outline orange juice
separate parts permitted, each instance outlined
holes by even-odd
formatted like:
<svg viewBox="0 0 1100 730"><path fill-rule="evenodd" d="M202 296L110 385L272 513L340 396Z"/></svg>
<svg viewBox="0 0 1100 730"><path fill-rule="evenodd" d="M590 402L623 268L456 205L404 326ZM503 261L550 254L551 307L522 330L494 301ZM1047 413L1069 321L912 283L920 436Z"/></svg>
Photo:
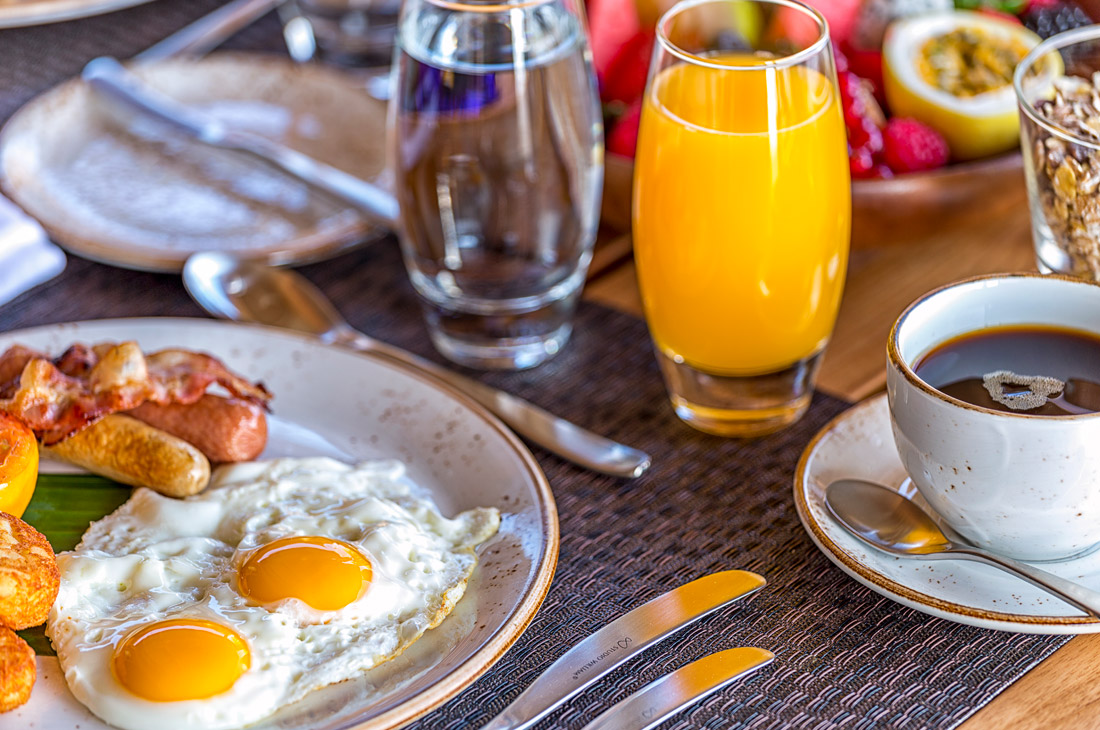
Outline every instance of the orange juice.
<svg viewBox="0 0 1100 730"><path fill-rule="evenodd" d="M635 163L633 236L640 286L652 338L666 356L710 374L737 376L776 372L822 350L833 327L844 281L850 228L850 189L843 120L834 86L827 77L807 67L734 69L714 68L725 63L746 63L747 58L727 56L710 59L711 67L680 63L662 70L647 89Z"/></svg>

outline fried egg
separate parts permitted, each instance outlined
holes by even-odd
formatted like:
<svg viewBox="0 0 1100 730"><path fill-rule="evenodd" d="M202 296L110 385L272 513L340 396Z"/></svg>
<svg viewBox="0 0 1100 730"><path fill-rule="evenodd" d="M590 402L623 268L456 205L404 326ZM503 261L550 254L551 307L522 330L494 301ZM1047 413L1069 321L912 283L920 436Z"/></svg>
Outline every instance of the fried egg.
<svg viewBox="0 0 1100 730"><path fill-rule="evenodd" d="M367 462L354 467L324 457L238 464L220 470L206 493L178 501L141 488L114 513L92 524L75 550L58 556L62 586L46 625L72 694L100 718L123 729L237 728L257 721L314 690L351 678L396 656L446 616L461 597L477 561L475 547L495 535L501 518L495 508L477 508L446 519L427 494L406 477L403 465L394 461Z"/></svg>

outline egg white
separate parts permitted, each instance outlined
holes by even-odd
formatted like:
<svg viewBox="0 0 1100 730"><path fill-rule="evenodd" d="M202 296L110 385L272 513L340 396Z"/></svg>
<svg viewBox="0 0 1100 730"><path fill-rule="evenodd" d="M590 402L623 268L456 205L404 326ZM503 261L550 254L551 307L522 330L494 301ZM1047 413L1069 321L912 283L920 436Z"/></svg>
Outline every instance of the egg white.
<svg viewBox="0 0 1100 730"><path fill-rule="evenodd" d="M393 461L367 462L354 467L324 457L239 464L220 469L206 493L179 501L142 488L114 513L91 525L76 550L58 555L62 586L46 625L72 693L101 719L126 730L240 727L255 722L314 690L353 677L394 657L445 617L461 597L478 559L473 549L496 533L500 516L495 508L477 508L446 519L426 494L405 477L403 464ZM249 645L251 665L227 692L201 700L154 702L137 697L117 682L110 667L114 646L139 625L182 617L204 618L234 628ZM237 570L251 550L282 537L310 535L336 538L357 546L371 560L372 580L360 598L339 611L318 611L295 598L261 607L238 593Z"/></svg>

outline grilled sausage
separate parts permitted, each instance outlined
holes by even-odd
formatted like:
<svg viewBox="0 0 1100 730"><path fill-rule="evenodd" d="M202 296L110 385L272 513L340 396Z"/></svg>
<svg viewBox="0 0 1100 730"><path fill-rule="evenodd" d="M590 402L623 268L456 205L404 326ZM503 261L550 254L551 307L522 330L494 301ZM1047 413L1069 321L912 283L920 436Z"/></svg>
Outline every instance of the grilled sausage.
<svg viewBox="0 0 1100 730"><path fill-rule="evenodd" d="M190 443L126 415L114 414L104 417L62 441L41 449L46 453L122 483L135 486L146 486L168 496L181 497L197 493L206 487L210 476L210 464L206 457Z"/></svg>
<svg viewBox="0 0 1100 730"><path fill-rule="evenodd" d="M267 440L267 426L265 414L261 407L245 400L206 394L195 403L163 405L147 402L127 413L154 427L187 441L202 451L212 463L254 460L263 450Z"/></svg>

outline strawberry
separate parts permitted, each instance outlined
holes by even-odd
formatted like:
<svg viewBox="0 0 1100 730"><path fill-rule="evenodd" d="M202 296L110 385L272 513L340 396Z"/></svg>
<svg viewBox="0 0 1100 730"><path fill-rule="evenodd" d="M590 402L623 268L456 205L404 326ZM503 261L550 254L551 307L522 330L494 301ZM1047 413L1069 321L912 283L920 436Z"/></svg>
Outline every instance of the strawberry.
<svg viewBox="0 0 1100 730"><path fill-rule="evenodd" d="M636 100L623 114L612 127L606 139L606 150L610 153L633 158L637 142L642 104L640 100Z"/></svg>
<svg viewBox="0 0 1100 730"><path fill-rule="evenodd" d="M889 179L894 177L894 173L892 169L884 164L876 164L871 171L871 177L878 179Z"/></svg>
<svg viewBox="0 0 1100 730"><path fill-rule="evenodd" d="M848 141L851 149L865 148L872 154L877 154L883 150L884 140L882 132L878 125L868 118L862 118L857 126L848 128Z"/></svg>
<svg viewBox="0 0 1100 730"><path fill-rule="evenodd" d="M601 79L601 97L606 102L618 101L629 104L641 98L645 88L655 37L653 31L639 31L620 46L608 65L606 73Z"/></svg>
<svg viewBox="0 0 1100 730"><path fill-rule="evenodd" d="M871 119L876 125L882 127L885 123L885 117L881 107L872 93L870 83L851 72L839 72L838 81L846 124L850 128L858 126L863 118Z"/></svg>
<svg viewBox="0 0 1100 730"><path fill-rule="evenodd" d="M848 61L845 55L839 47L834 43L832 48L834 56L835 68L838 74L848 72L849 68Z"/></svg>
<svg viewBox="0 0 1100 730"><path fill-rule="evenodd" d="M932 128L913 119L905 118L892 118L883 131L883 156L886 163L895 173L914 172L935 169L946 165L950 156L948 145L942 136Z"/></svg>
<svg viewBox="0 0 1100 730"><path fill-rule="evenodd" d="M874 177L873 172L875 168L875 164L873 156L871 152L864 148L852 149L849 157L850 169L850 174L853 179L868 179Z"/></svg>

